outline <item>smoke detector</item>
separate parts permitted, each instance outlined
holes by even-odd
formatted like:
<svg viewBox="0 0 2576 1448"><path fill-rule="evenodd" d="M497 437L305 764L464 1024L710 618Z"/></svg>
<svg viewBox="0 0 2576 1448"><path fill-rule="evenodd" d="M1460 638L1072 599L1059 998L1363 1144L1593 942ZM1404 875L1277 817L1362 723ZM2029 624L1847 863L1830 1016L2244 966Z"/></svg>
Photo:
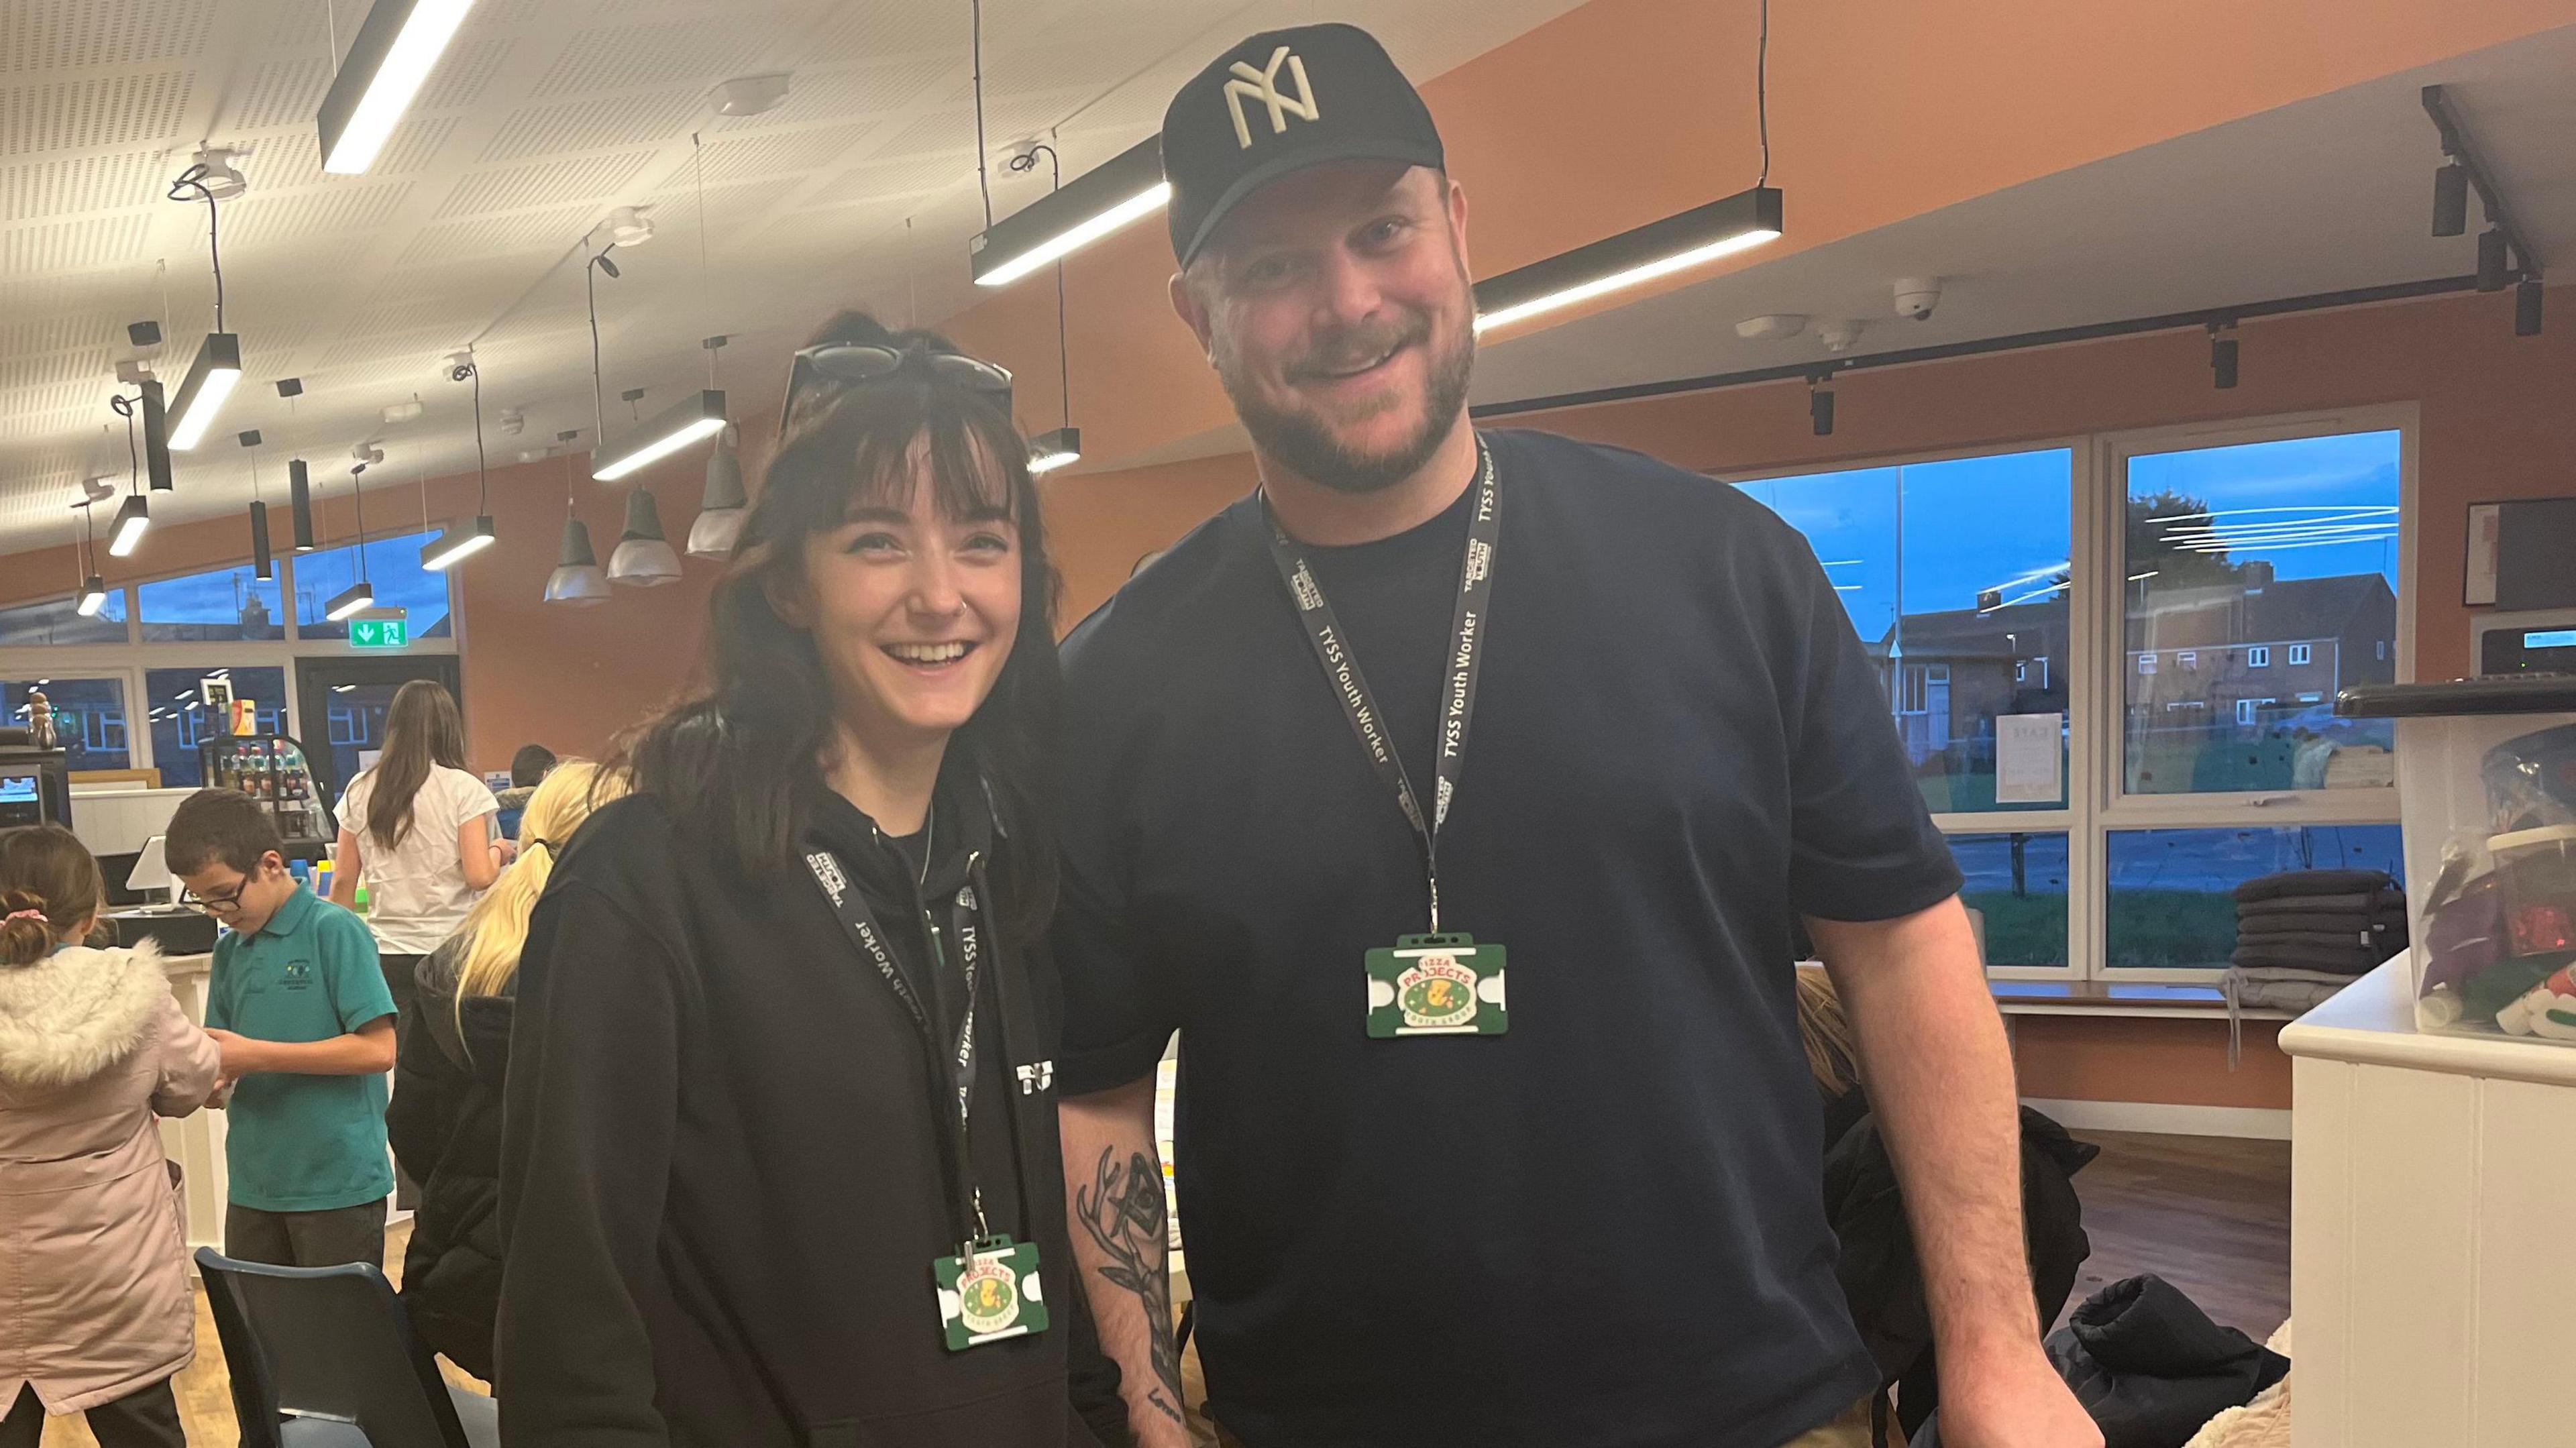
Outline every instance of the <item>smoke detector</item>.
<svg viewBox="0 0 2576 1448"><path fill-rule="evenodd" d="M1802 314L1771 314L1744 319L1735 324L1736 335L1746 340L1779 340L1795 336L1804 330L1809 318Z"/></svg>
<svg viewBox="0 0 2576 1448"><path fill-rule="evenodd" d="M407 422L419 418L425 411L425 404L415 395L411 400L385 407L382 411L383 420L389 425Z"/></svg>
<svg viewBox="0 0 2576 1448"><path fill-rule="evenodd" d="M380 464L385 460L385 452L380 448L367 443L361 443L354 446L350 454L361 466Z"/></svg>
<svg viewBox="0 0 2576 1448"><path fill-rule="evenodd" d="M155 374L149 362L139 359L131 359L116 363L116 375L121 384L138 385L153 378Z"/></svg>
<svg viewBox="0 0 2576 1448"><path fill-rule="evenodd" d="M779 72L731 78L717 85L710 94L716 113L733 117L761 114L779 107L787 97L791 78L789 73Z"/></svg>
<svg viewBox="0 0 2576 1448"><path fill-rule="evenodd" d="M605 224L611 238L617 246L630 248L649 242L655 234L654 222L637 207L625 206L612 211Z"/></svg>
<svg viewBox="0 0 2576 1448"><path fill-rule="evenodd" d="M1856 344L1864 329L1864 323L1855 319L1840 319L1819 324L1817 336L1829 353L1846 353Z"/></svg>

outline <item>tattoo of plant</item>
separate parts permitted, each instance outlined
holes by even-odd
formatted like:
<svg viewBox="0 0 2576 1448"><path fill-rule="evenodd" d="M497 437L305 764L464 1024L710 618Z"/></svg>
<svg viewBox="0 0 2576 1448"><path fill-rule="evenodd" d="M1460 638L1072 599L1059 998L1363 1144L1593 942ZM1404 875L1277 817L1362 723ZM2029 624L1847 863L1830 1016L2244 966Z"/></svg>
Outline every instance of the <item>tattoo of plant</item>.
<svg viewBox="0 0 2576 1448"><path fill-rule="evenodd" d="M1149 1154L1136 1152L1121 1166L1112 1147L1102 1151L1092 1184L1076 1188L1076 1217L1095 1245L1110 1259L1097 1273L1107 1283L1138 1295L1144 1313L1152 1364L1160 1387L1147 1390L1147 1400L1177 1422L1182 1422L1178 1353L1172 1330L1169 1280L1162 1267L1167 1241L1166 1201L1159 1162Z"/></svg>

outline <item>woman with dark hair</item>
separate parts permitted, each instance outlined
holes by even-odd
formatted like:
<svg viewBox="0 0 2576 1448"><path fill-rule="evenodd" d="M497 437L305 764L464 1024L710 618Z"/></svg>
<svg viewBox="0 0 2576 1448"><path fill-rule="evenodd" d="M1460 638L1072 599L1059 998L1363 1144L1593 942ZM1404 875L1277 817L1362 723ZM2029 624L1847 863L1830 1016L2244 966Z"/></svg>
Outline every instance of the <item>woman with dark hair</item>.
<svg viewBox="0 0 2576 1448"><path fill-rule="evenodd" d="M494 827L499 802L481 779L466 770L461 715L454 697L435 681L415 680L400 686L387 713L383 749L376 763L352 780L343 793L331 899L353 909L361 882L371 892L366 916L397 1011L398 1030L411 1030L417 965L463 923L480 893L492 884L515 849Z"/></svg>
<svg viewBox="0 0 2576 1448"><path fill-rule="evenodd" d="M944 340L845 315L795 358L786 431L736 555L714 592L701 688L629 738L615 762L635 791L598 811L563 850L522 947L505 1099L500 1201L504 1262L496 1358L504 1440L510 1443L1044 1447L1092 1441L1067 1402L1074 1265L1065 1233L1051 1081L1058 998L1039 948L1055 885L1044 760L1057 684L1051 613L1056 584L1003 370L961 355Z"/></svg>

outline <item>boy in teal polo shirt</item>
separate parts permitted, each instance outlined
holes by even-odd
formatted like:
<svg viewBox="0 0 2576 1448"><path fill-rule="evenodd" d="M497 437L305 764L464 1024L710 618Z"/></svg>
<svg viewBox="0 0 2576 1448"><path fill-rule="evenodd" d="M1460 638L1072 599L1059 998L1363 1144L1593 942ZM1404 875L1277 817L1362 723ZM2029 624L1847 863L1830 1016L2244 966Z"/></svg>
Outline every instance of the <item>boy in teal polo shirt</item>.
<svg viewBox="0 0 2576 1448"><path fill-rule="evenodd" d="M224 1250L235 1259L306 1268L362 1261L382 1266L385 1201L393 1186L385 1123L388 1073L396 1058L395 1010L370 932L360 918L299 886L284 866L282 840L266 810L243 793L209 789L190 796L172 816L165 843L169 869L229 931L216 945L204 1025L222 1047L222 1075L229 1085L227 1155L230 1183Z"/></svg>

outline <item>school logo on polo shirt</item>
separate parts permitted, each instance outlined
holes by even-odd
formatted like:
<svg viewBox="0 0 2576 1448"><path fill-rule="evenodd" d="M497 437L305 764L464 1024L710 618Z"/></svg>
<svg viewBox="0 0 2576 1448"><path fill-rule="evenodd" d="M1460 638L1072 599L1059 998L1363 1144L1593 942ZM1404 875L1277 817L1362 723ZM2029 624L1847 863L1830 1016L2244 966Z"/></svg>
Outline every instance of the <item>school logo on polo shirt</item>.
<svg viewBox="0 0 2576 1448"><path fill-rule="evenodd" d="M282 982L285 988L291 990L304 990L312 985L312 965L309 960L295 959L284 963L281 969Z"/></svg>
<svg viewBox="0 0 2576 1448"><path fill-rule="evenodd" d="M1247 100L1266 109L1272 134L1284 134L1291 114L1311 123L1321 117L1309 83L1302 59L1286 45L1277 46L1265 67L1257 69L1247 61L1234 61L1223 91L1240 150L1251 148L1254 139L1244 108ZM1283 63L1294 82L1294 98L1280 90L1279 81Z"/></svg>

